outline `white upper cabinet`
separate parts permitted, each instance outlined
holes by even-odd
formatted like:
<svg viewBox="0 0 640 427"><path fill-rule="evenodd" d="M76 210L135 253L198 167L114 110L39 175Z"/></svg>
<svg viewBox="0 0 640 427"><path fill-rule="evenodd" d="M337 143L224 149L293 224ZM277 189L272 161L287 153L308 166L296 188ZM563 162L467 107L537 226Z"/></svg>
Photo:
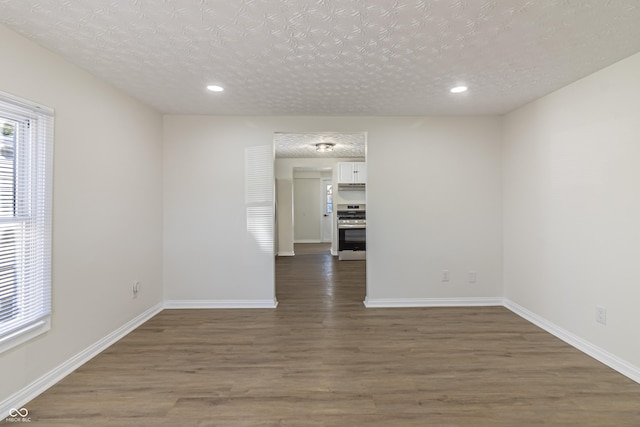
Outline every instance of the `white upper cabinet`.
<svg viewBox="0 0 640 427"><path fill-rule="evenodd" d="M338 165L338 183L348 183L365 184L367 179L367 170L365 162L339 162Z"/></svg>

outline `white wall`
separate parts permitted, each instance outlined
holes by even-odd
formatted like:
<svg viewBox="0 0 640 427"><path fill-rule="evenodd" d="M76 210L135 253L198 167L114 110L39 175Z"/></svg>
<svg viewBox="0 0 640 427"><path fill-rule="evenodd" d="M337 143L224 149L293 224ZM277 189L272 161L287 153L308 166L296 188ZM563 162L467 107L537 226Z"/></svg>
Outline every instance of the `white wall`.
<svg viewBox="0 0 640 427"><path fill-rule="evenodd" d="M637 328L640 324L638 264L640 257L640 95L640 54L637 54L524 107L506 116L504 135L504 278L506 298L576 336L640 368L640 342ZM607 308L607 325L603 326L595 321L596 304Z"/></svg>
<svg viewBox="0 0 640 427"><path fill-rule="evenodd" d="M53 315L51 332L0 355L0 401L4 400L135 318L154 309L164 298L171 301L268 301L274 298L272 253L266 253L247 231L245 189L245 148L272 145L273 132L368 132L368 232L367 295L370 303L448 301L501 296L503 278L507 299L638 367L640 363L640 346L634 326L640 324L640 289L636 284L636 264L640 256L639 143L640 137L640 55L636 55L507 115L504 119L493 117L232 117L166 116L163 122L159 114L0 25L1 90L56 109L54 174ZM607 326L594 323L596 304L608 308ZM140 279L143 288L137 299L131 299L131 281ZM467 284L467 271L477 271L478 283ZM451 282L441 283L441 271L450 270Z"/></svg>
<svg viewBox="0 0 640 427"><path fill-rule="evenodd" d="M276 207L276 255L281 256L294 256L294 244L293 221L294 216L293 195L293 179L276 178L276 196L277 200Z"/></svg>
<svg viewBox="0 0 640 427"><path fill-rule="evenodd" d="M254 242L247 238L244 226L244 151L246 147L272 144L274 132L314 132L330 129L336 132L367 132L368 138L368 262L368 296L370 300L488 297L500 297L502 293L501 272L501 217L500 118L484 117L401 118L397 117L253 117L165 116L165 174L164 178L165 226L165 291L168 300L227 300L268 299L274 296L272 255L264 257L256 251ZM478 282L472 285L466 281L468 270L478 271ZM446 284L439 282L442 269L450 270L452 280Z"/></svg>
<svg viewBox="0 0 640 427"><path fill-rule="evenodd" d="M235 306L274 305L274 289L273 247L268 252L262 249L247 227L247 202L245 194L245 153L247 148L268 146L272 148L273 132L251 118L196 116L164 116L164 271L165 297L172 306L198 305L211 307L233 301Z"/></svg>
<svg viewBox="0 0 640 427"><path fill-rule="evenodd" d="M3 56L0 71L0 90L55 108L53 223L52 329L46 334L0 355L0 403L44 375L162 301L161 263L162 259L161 149L162 131L160 115L57 56L0 26L0 50ZM143 282L137 299L132 298L131 283L134 279Z"/></svg>
<svg viewBox="0 0 640 427"><path fill-rule="evenodd" d="M368 124L367 179L367 300L430 299L460 299L498 297L502 295L501 266L501 245L500 119L493 117L442 117L412 118L386 118ZM447 269L450 273L451 282L441 283L441 271ZM477 272L477 283L468 284L468 271Z"/></svg>

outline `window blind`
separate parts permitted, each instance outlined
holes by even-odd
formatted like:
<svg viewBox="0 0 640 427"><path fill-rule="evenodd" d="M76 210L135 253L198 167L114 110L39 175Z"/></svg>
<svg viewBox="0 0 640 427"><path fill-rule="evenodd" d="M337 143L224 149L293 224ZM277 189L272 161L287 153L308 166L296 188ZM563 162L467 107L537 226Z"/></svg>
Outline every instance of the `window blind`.
<svg viewBox="0 0 640 427"><path fill-rule="evenodd" d="M274 254L274 208L273 204L274 186L274 172L273 168L274 160L273 144L245 148L245 186L246 208L247 230L256 242L263 253Z"/></svg>
<svg viewBox="0 0 640 427"><path fill-rule="evenodd" d="M51 221L53 122L53 110L0 92L0 351L4 351L48 329L51 310Z"/></svg>

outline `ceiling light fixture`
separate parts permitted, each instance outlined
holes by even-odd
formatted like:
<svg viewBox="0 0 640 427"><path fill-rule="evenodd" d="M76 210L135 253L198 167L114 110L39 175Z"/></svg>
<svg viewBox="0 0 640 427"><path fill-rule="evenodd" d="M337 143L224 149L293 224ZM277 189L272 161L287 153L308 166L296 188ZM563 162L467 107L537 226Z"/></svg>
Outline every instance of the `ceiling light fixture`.
<svg viewBox="0 0 640 427"><path fill-rule="evenodd" d="M457 86L450 89L451 94L452 93L460 93L464 92L468 90L468 87L466 86Z"/></svg>
<svg viewBox="0 0 640 427"><path fill-rule="evenodd" d="M207 86L207 88L209 91L216 92L220 92L224 91L224 88L220 86L216 85L211 85Z"/></svg>
<svg viewBox="0 0 640 427"><path fill-rule="evenodd" d="M323 143L319 143L315 144L316 148L316 151L321 152L329 152L333 151L334 143L330 143L322 142Z"/></svg>

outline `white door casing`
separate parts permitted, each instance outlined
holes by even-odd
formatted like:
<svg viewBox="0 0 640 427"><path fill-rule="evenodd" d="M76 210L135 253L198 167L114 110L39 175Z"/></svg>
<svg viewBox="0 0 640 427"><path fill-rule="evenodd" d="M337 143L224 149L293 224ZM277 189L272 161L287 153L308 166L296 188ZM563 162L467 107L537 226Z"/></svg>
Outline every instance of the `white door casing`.
<svg viewBox="0 0 640 427"><path fill-rule="evenodd" d="M331 242L333 233L333 186L331 178L321 178L321 201L322 199L321 208L321 242Z"/></svg>

